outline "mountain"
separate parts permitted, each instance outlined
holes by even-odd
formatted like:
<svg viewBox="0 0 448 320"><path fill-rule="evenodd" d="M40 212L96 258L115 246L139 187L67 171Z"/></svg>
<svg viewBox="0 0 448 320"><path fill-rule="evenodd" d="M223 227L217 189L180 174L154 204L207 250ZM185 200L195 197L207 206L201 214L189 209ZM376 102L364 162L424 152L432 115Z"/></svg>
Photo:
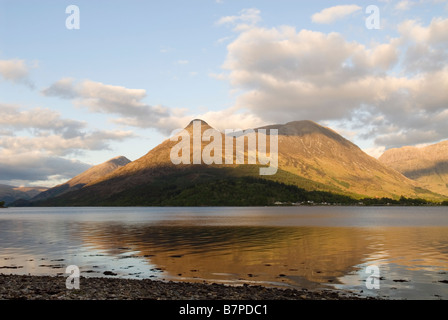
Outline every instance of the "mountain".
<svg viewBox="0 0 448 320"><path fill-rule="evenodd" d="M311 121L296 121L281 125L275 125L254 129L259 139L265 139L269 151L269 129L278 129L278 171L273 175L260 176L260 167L265 167L259 161L254 164L220 164L206 165L203 158L200 164L173 164L170 158L171 151L180 141L167 139L138 160L131 162L96 180L92 180L76 190L40 202L39 205L74 205L78 206L97 205L264 205L287 199L297 201L307 199L337 202L351 198L358 199L366 197L387 197L397 199L401 196L439 200L441 196L420 188L418 184L366 154L358 147L332 130ZM194 142L190 138L190 156L186 158L192 163L194 158ZM221 138L222 147L225 148L226 135L215 131L215 139ZM198 121L201 132L212 129L205 121ZM193 121L184 129L192 136L195 129ZM211 142L199 143L201 152ZM229 138L235 150L237 144L235 138ZM217 154L215 158L225 160L225 154ZM246 144L243 154L247 157L249 152ZM261 129L267 129L267 137L262 133Z"/></svg>
<svg viewBox="0 0 448 320"><path fill-rule="evenodd" d="M18 187L0 184L0 201L4 201L6 205L8 205L13 202L20 199L29 200L38 194L48 189L44 187Z"/></svg>
<svg viewBox="0 0 448 320"><path fill-rule="evenodd" d="M109 160L101 164L92 167L68 181L60 185L56 186L41 193L40 193L31 199L33 201L39 201L51 198L56 197L65 193L81 189L86 185L95 181L109 174L119 168L122 167L131 162L130 160L123 156L119 156Z"/></svg>
<svg viewBox="0 0 448 320"><path fill-rule="evenodd" d="M419 189L417 184L396 171L384 165L374 158L363 152L360 148L331 129L319 125L311 121L296 121L281 125L272 125L262 129L277 129L279 133L279 167L290 173L327 186L329 191L350 195L356 197L383 197L396 198L401 196L416 197L424 195L425 191Z"/></svg>
<svg viewBox="0 0 448 320"><path fill-rule="evenodd" d="M419 182L425 188L437 193L448 196L448 140L442 142L424 147L405 147L387 150L379 159L380 162L400 172L407 177Z"/></svg>

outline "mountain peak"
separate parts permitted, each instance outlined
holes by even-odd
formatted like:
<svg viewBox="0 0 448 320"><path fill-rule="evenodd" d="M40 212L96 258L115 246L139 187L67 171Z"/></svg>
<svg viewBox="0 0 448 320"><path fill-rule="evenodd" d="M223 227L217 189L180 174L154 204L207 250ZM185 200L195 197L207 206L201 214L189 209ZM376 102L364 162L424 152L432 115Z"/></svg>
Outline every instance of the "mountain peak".
<svg viewBox="0 0 448 320"><path fill-rule="evenodd" d="M198 119L194 119L188 124L191 125L196 121L202 122L201 123L201 125L207 125L209 124L205 121L201 119L197 118Z"/></svg>
<svg viewBox="0 0 448 320"><path fill-rule="evenodd" d="M119 166L123 166L131 162L130 160L123 156L117 156L105 162L108 163L114 164Z"/></svg>
<svg viewBox="0 0 448 320"><path fill-rule="evenodd" d="M300 121L294 121L286 123L283 127L288 130L293 131L305 132L310 133L319 132L323 130L328 130L328 129L311 120L302 120Z"/></svg>
<svg viewBox="0 0 448 320"><path fill-rule="evenodd" d="M325 135L327 137L344 144L351 143L339 134L333 130L329 128L322 126L314 121L308 120L301 120L299 121L295 121L289 122L285 124L279 124L266 126L254 129L256 130L263 129L269 130L272 129L277 129L279 135L288 136L296 136L300 137L308 135L319 134ZM269 131L266 133L269 134Z"/></svg>
<svg viewBox="0 0 448 320"><path fill-rule="evenodd" d="M324 131L329 129L325 128L318 124L312 121L308 120L303 120L299 121L295 121L289 122L285 124L280 124L270 125L258 128L255 130L262 129L277 129L279 134L279 135L294 136L301 136L306 134L310 134Z"/></svg>
<svg viewBox="0 0 448 320"><path fill-rule="evenodd" d="M185 130L190 131L194 130L193 129L193 126L195 122L199 122L201 126L201 130L202 132L208 129L213 129L208 123L201 119L194 119L189 123L187 127L185 127Z"/></svg>

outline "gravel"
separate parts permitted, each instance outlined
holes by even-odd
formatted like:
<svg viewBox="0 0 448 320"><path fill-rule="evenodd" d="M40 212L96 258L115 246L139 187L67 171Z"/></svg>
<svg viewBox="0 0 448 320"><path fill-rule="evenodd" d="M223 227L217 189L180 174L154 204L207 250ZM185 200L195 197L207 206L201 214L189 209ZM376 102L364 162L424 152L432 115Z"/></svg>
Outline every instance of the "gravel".
<svg viewBox="0 0 448 320"><path fill-rule="evenodd" d="M146 279L142 280L107 278L80 277L80 289L66 290L66 277L56 276L0 275L0 300L364 300L373 298L360 297L353 294L330 290L316 291L271 288L259 286L230 286L219 284L176 282L165 282Z"/></svg>

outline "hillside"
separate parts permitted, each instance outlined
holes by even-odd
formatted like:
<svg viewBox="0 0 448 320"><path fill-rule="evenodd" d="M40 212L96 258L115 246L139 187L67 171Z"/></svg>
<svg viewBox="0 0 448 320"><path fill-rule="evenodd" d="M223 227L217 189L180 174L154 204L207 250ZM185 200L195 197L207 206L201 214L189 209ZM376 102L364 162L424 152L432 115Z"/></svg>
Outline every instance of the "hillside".
<svg viewBox="0 0 448 320"><path fill-rule="evenodd" d="M405 147L387 150L379 159L380 162L400 172L407 177L420 183L423 187L432 191L438 193L448 196L448 141L444 141L439 143L420 148L414 147Z"/></svg>
<svg viewBox="0 0 448 320"><path fill-rule="evenodd" d="M39 201L58 196L68 192L79 190L86 185L95 181L109 174L119 168L124 166L130 162L130 160L122 156L120 156L109 160L101 164L92 167L68 181L60 185L56 186L41 193L32 198L32 201Z"/></svg>
<svg viewBox="0 0 448 320"><path fill-rule="evenodd" d="M38 194L42 192L47 190L49 188L41 187L18 187L6 185L0 185L0 201L4 201L6 205L8 205L13 202L20 199L29 200Z"/></svg>
<svg viewBox="0 0 448 320"><path fill-rule="evenodd" d="M186 164L174 165L170 159L170 152L179 141L166 140L138 160L131 162L96 180L88 183L77 191L69 192L39 204L43 205L203 205L236 204L267 204L259 200L246 200L257 194L273 203L286 185L297 187L301 190L328 192L358 199L366 197L387 197L397 199L403 196L414 198L440 199L441 197L419 187L416 183L364 153L361 149L332 130L319 125L311 121L297 121L282 125L275 125L257 129L279 129L278 146L278 172L271 176L259 176L260 163L252 165L226 165ZM247 188L239 187L240 195L228 191L231 185L240 185L245 182ZM201 120L200 125L202 132L212 127ZM297 202L306 197L296 188ZM190 140L190 161L193 161L193 142ZM191 135L193 128L193 121L185 128ZM259 139L270 139L261 133L257 133ZM201 151L210 143L202 141ZM225 136L220 133L223 149ZM244 151L247 157L248 150L247 145ZM234 149L237 142L233 139ZM256 180L247 180L248 176ZM332 198L329 193L325 197ZM222 159L224 163L224 153Z"/></svg>
<svg viewBox="0 0 448 320"><path fill-rule="evenodd" d="M297 121L282 125L265 126L264 129L279 129L279 167L283 170L304 178L326 185L339 193L358 196L397 198L402 195L409 197L432 196L419 189L417 184L396 171L387 167L374 158L366 154L357 146L329 128L321 126L311 121Z"/></svg>

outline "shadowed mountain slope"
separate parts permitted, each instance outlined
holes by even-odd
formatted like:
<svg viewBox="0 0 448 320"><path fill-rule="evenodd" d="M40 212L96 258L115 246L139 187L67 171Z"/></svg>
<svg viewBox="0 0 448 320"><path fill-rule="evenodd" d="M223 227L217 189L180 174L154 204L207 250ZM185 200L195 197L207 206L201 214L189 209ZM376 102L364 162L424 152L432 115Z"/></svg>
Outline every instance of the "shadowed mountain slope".
<svg viewBox="0 0 448 320"><path fill-rule="evenodd" d="M387 150L379 159L380 162L400 172L407 177L419 182L423 187L432 191L438 193L448 196L448 141L444 141L439 143L420 148L414 147L405 147Z"/></svg>
<svg viewBox="0 0 448 320"><path fill-rule="evenodd" d="M123 156L119 156L109 160L101 164L92 167L68 181L62 184L49 189L35 196L31 201L39 201L51 198L56 197L65 193L81 189L86 185L95 181L109 174L119 168L122 167L131 162L130 160Z"/></svg>
<svg viewBox="0 0 448 320"><path fill-rule="evenodd" d="M8 205L13 202L20 199L29 200L38 194L48 189L49 188L43 187L18 187L6 185L0 185L0 201L4 201L6 205Z"/></svg>

